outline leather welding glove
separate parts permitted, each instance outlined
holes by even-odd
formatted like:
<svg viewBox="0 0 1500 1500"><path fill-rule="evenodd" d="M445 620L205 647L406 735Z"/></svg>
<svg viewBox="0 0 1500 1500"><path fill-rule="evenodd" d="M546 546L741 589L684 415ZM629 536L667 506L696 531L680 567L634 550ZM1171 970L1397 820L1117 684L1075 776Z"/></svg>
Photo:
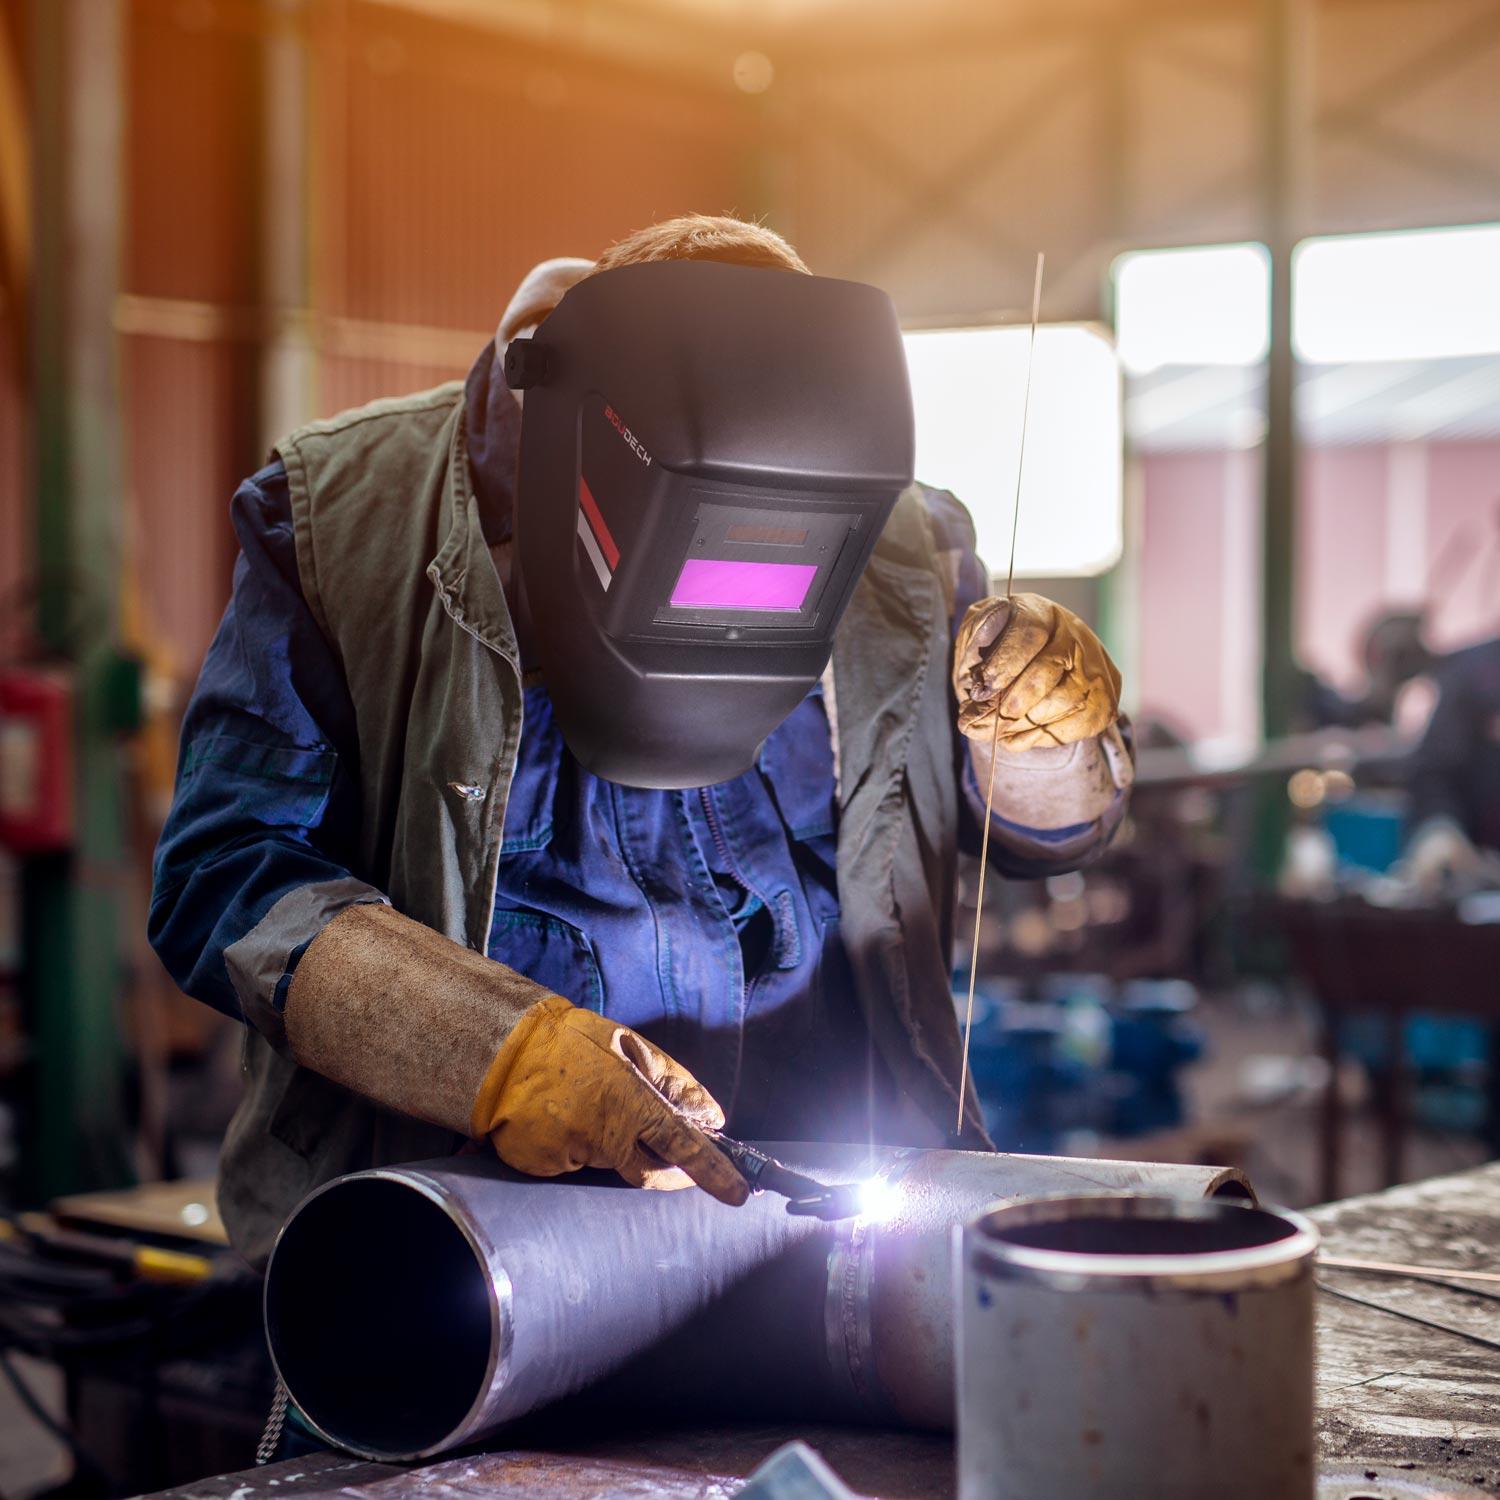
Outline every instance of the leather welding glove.
<svg viewBox="0 0 1500 1500"><path fill-rule="evenodd" d="M501 1160L520 1171L547 1177L587 1167L612 1168L633 1185L664 1190L697 1184L724 1203L741 1204L749 1194L744 1178L703 1131L723 1127L723 1110L690 1073L635 1032L565 1000L502 964L488 959L384 905L355 905L339 913L308 946L293 975L284 1015L287 1043L296 1062L389 1108L476 1138L488 1136Z"/></svg>
<svg viewBox="0 0 1500 1500"><path fill-rule="evenodd" d="M1121 676L1099 639L1085 622L1064 607L1033 593L1017 593L1008 599L988 598L971 605L960 624L954 651L953 684L959 707L959 727L966 736L988 747L998 718L998 745L1012 752L1078 743L1101 735L1118 720Z"/></svg>

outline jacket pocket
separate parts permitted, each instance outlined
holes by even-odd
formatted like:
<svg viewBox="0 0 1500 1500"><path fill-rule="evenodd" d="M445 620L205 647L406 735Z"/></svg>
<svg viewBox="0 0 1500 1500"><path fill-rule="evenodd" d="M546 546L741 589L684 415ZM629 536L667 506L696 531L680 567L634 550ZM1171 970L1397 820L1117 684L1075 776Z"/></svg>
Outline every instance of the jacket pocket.
<svg viewBox="0 0 1500 1500"><path fill-rule="evenodd" d="M295 830L302 834L320 825L328 806L339 757L328 747L306 748L261 744L224 733L196 737L187 747L166 832L158 844L153 861L153 907L161 903L190 879L202 860L234 844L254 838L258 832Z"/></svg>
<svg viewBox="0 0 1500 1500"><path fill-rule="evenodd" d="M335 751L327 747L308 748L260 744L222 733L192 741L184 761L182 781L212 788L217 801L266 826L316 826L328 802L338 758Z"/></svg>
<svg viewBox="0 0 1500 1500"><path fill-rule="evenodd" d="M581 930L558 917L539 911L501 907L494 914L489 943L489 956L580 1007L602 1014L604 1003L602 975L591 945Z"/></svg>

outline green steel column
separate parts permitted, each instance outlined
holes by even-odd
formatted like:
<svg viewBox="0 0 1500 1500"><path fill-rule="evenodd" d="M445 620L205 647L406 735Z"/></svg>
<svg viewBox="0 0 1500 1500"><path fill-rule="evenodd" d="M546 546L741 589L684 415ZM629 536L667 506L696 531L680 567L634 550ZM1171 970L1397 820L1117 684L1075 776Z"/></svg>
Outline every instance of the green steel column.
<svg viewBox="0 0 1500 1500"><path fill-rule="evenodd" d="M1298 478L1298 442L1295 407L1296 364L1292 342L1292 255L1302 223L1302 180L1306 167L1305 90L1311 37L1307 0L1263 0L1265 53L1264 152L1264 226L1271 264L1270 322L1262 512L1262 733L1267 740L1285 734L1290 729L1295 689L1294 622L1295 538ZM1274 780L1264 788L1257 823L1256 866L1264 878L1279 866L1287 824L1287 804L1282 785Z"/></svg>
<svg viewBox="0 0 1500 1500"><path fill-rule="evenodd" d="M1132 123L1126 74L1133 31L1127 24L1103 29L1093 46L1095 150L1103 183L1099 208L1098 243L1117 248L1128 242L1131 220L1129 168ZM1097 578L1096 628L1123 674L1125 706L1135 708L1138 689L1140 621L1139 499L1138 468L1126 435L1122 434L1122 555L1116 564ZM1098 286L1098 318L1113 332L1116 324L1112 250L1101 269ZM1125 387L1121 373L1120 397L1123 404Z"/></svg>
<svg viewBox="0 0 1500 1500"><path fill-rule="evenodd" d="M118 1002L123 979L120 943L123 867L120 745L111 722L120 557L118 531L123 492L116 351L112 323L119 278L123 116L121 64L124 19L120 0L31 0L36 110L33 138L36 248L32 292L32 372L38 633L50 655L71 665L76 691L76 839L72 852L30 861L24 873L23 968L37 1051L31 1190L36 1196L119 1182L126 1174L121 1087L123 1060Z"/></svg>

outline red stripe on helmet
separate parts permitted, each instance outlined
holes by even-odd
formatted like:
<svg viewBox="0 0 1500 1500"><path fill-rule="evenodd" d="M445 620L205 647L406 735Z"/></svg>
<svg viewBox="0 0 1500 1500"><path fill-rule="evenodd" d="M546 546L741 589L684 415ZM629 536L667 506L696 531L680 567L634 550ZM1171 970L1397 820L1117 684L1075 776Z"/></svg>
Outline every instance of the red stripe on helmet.
<svg viewBox="0 0 1500 1500"><path fill-rule="evenodd" d="M579 495L581 505L610 568L618 567L620 555L619 550L607 526L586 480L580 474Z"/></svg>

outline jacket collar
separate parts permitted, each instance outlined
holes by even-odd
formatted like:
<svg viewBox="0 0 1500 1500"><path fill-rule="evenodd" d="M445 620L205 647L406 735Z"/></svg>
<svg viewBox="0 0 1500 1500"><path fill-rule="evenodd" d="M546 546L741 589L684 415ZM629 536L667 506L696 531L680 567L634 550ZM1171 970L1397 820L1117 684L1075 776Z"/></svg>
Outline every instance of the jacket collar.
<svg viewBox="0 0 1500 1500"><path fill-rule="evenodd" d="M897 788L903 775L917 715L915 711L932 658L948 639L930 526L919 486L912 485L898 499L836 633L831 661L834 686L841 709L838 732L840 806L846 808L877 768L885 778L880 796Z"/></svg>
<svg viewBox="0 0 1500 1500"><path fill-rule="evenodd" d="M448 530L427 571L448 614L463 628L519 669L519 649L512 613L489 547L510 538L513 509L515 456L518 450L520 414L503 383L490 380L495 365L494 346L488 344L472 372L447 427L449 438L441 511ZM479 465L471 462L470 423L478 420L476 447L483 460Z"/></svg>

